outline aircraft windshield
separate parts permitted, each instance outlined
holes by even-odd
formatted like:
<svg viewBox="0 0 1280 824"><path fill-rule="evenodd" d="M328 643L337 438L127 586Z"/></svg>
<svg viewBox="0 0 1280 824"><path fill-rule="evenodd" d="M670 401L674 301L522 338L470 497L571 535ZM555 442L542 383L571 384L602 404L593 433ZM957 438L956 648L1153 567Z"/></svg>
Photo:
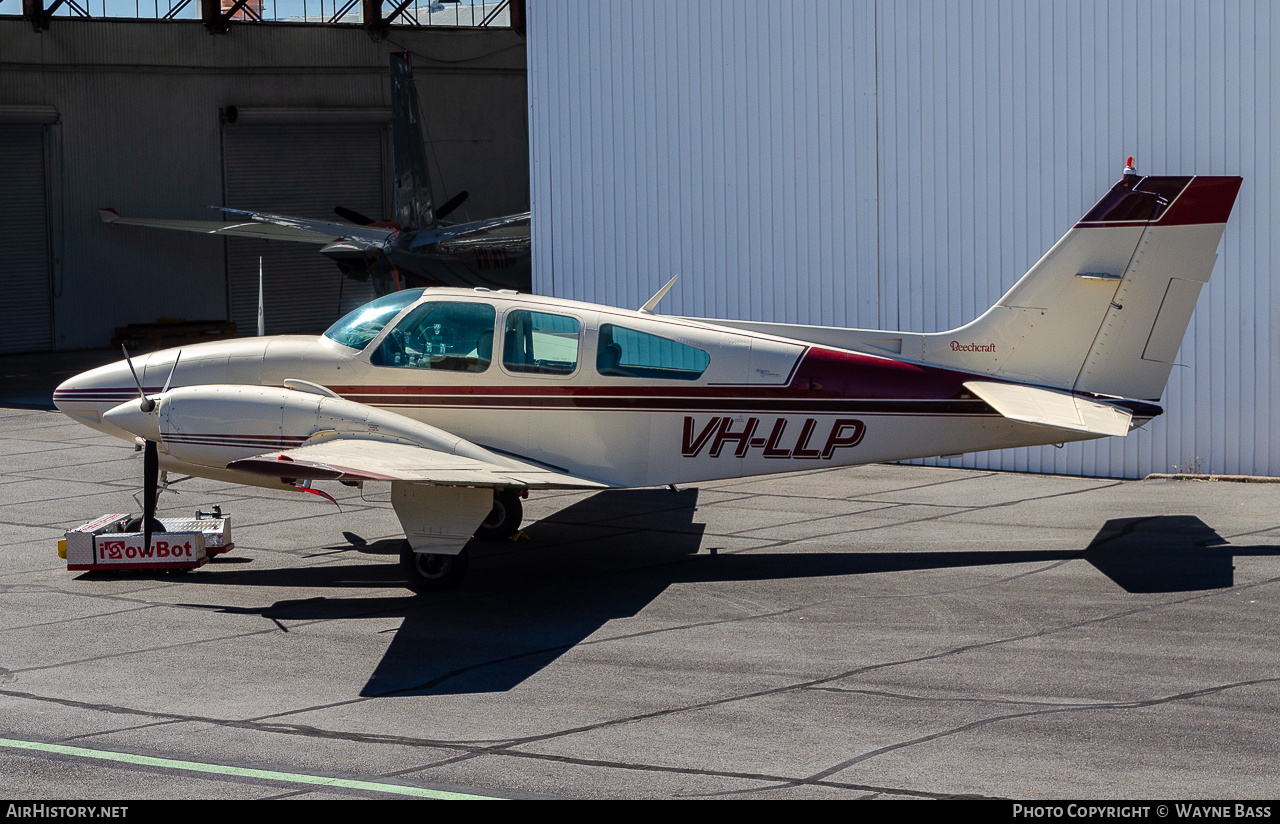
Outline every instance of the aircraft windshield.
<svg viewBox="0 0 1280 824"><path fill-rule="evenodd" d="M492 305L479 302L426 302L412 310L385 338L370 360L374 365L451 371L482 372L488 369L492 356L496 312Z"/></svg>
<svg viewBox="0 0 1280 824"><path fill-rule="evenodd" d="M383 297L366 304L344 316L327 330L324 335L340 344L362 350L393 319L406 307L418 300L425 290L420 288L400 291Z"/></svg>

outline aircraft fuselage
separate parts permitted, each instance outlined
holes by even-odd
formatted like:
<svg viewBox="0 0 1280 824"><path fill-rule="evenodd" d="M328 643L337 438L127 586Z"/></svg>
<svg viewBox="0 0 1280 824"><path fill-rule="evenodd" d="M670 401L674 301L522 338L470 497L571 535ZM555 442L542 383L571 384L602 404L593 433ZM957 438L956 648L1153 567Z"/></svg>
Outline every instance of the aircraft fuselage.
<svg viewBox="0 0 1280 824"><path fill-rule="evenodd" d="M351 401L423 422L492 450L515 455L613 486L628 487L690 482L894 460L1092 437L1089 433L1069 434L1004 418L962 386L973 374L690 321L529 295L502 295L477 290L430 289L402 309L361 349L325 337L283 336L245 339L187 347L181 350L167 350L134 359L147 394L159 392L172 371L172 386L284 386L288 378L318 384ZM167 468L261 485L264 479L225 469L231 461L304 442L314 431L292 431L276 409L244 418L187 422L160 433L161 461ZM77 420L131 441L135 436L101 421L103 412L138 396L126 363L122 362L83 374L60 386L54 398L60 409ZM491 316L492 351L483 366L476 347L431 342L417 339L399 346L391 362L391 338L430 304ZM540 324L545 358L540 366L518 362L513 351L518 324L531 316ZM633 363L616 365L601 350L616 346L624 339ZM450 332L432 325L428 334L444 339Z"/></svg>

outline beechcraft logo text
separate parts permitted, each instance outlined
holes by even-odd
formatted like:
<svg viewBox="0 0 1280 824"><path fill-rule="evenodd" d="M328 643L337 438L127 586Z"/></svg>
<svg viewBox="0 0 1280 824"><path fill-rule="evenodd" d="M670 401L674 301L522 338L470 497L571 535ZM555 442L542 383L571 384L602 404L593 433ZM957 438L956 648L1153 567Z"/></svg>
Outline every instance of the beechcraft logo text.
<svg viewBox="0 0 1280 824"><path fill-rule="evenodd" d="M821 424L814 418L806 418L797 426L790 427L795 434L788 434L789 420L780 417L773 420L751 417L744 420L718 416L710 418L705 424L699 424L694 416L685 416L683 425L682 457L698 457L705 449L709 457L717 458L724 454L726 446L731 445L733 457L746 457L751 450L760 450L764 458L785 459L830 459L838 448L855 447L865 435L865 425L861 420L844 418Z"/></svg>
<svg viewBox="0 0 1280 824"><path fill-rule="evenodd" d="M976 343L962 343L953 339L950 343L950 349L954 352L960 351L965 352L995 352L995 343L982 344Z"/></svg>

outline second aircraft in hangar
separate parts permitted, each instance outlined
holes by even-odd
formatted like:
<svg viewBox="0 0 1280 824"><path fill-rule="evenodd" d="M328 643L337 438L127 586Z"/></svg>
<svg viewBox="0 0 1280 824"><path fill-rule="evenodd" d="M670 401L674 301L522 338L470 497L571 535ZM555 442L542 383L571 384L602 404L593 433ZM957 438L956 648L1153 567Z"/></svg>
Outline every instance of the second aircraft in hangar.
<svg viewBox="0 0 1280 824"><path fill-rule="evenodd" d="M280 489L309 488L315 481L390 482L393 506L407 537L401 560L413 589L451 586L464 571L470 537L512 535L520 523L520 495L531 489L590 489L673 484L1123 435L1162 413L1159 402L1242 181L1237 177L1140 176L1128 169L1122 179L992 307L967 326L933 334L657 316L653 312L663 291L637 311L488 289L414 289L385 296L340 319L324 335L251 338L163 351L124 361L79 375L60 386L53 397L60 411L88 426L147 446L147 490L155 489L159 469Z"/></svg>
<svg viewBox="0 0 1280 824"><path fill-rule="evenodd" d="M437 207L430 184L420 110L407 53L391 55L394 221L377 222L342 206L334 210L350 223L226 208L220 210L241 218L231 221L210 221L122 217L109 207L98 210L104 223L125 226L138 226L210 234L321 245L320 253L332 259L344 274L361 281L372 279L378 293L383 294L409 286L461 286L528 291L531 281L529 212L461 223L450 223L445 220L468 196L463 191Z"/></svg>

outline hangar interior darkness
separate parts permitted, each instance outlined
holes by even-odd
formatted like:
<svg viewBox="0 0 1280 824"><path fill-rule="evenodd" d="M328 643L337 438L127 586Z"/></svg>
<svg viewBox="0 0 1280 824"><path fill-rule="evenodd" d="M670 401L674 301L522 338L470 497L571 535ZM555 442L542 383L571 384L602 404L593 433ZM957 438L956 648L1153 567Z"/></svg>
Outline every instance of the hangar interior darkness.
<svg viewBox="0 0 1280 824"><path fill-rule="evenodd" d="M336 205L379 219L391 217L389 53L409 52L428 139L428 166L437 203L464 189L471 194L453 218L467 220L527 211L529 203L525 43L509 5L487 25L373 26L232 21L225 33L215 34L198 19L101 19L70 15L63 4L39 31L9 0L0 9L0 157L4 157L6 184L0 188L0 243L9 251L0 310L0 353L107 347L117 327L169 319L233 321L243 334L256 331L258 257L263 260L267 332L319 332L343 311L370 298L371 285L347 279L312 246L104 225L97 210L108 206L126 217L219 220L213 205L333 220ZM474 6L491 13L497 4Z"/></svg>

